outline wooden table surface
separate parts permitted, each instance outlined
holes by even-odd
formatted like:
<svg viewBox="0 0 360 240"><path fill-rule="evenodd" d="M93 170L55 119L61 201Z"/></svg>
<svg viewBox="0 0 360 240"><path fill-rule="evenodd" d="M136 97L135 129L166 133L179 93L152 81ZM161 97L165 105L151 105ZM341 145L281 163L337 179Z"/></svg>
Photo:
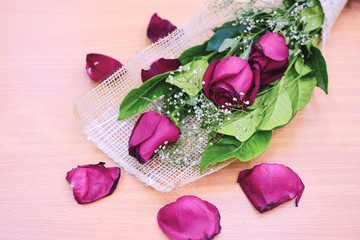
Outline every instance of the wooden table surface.
<svg viewBox="0 0 360 240"><path fill-rule="evenodd" d="M126 63L130 57L150 44L146 36L146 28L151 16L154 12L178 25L187 21L207 7L202 0L151 0L116 0L99 1L93 0L32 1L13 0L0 2L0 207L0 240L25 239L84 239L88 240L99 239L168 239L157 225L156 214L160 208L184 195L195 195L216 205L221 213L222 232L215 239L325 239L360 239L360 130L359 126L360 118L360 0L353 1L346 6L332 30L331 37L326 46L326 55L329 77L329 95L325 95L320 89L316 89L309 104L285 127L275 132L268 150L258 158L246 163L236 162L217 172L169 193L162 193L145 186L130 175L123 172L117 188L111 196L87 205L78 205L73 198L71 187L65 179L66 173L77 165L104 162L109 166L115 166L113 162L87 140L73 114L73 103L97 85L88 78L85 69L85 57L87 53L94 52L109 55ZM263 162L286 164L300 175L306 187L298 208L294 207L294 200L262 215L255 210L236 182L239 171Z"/></svg>

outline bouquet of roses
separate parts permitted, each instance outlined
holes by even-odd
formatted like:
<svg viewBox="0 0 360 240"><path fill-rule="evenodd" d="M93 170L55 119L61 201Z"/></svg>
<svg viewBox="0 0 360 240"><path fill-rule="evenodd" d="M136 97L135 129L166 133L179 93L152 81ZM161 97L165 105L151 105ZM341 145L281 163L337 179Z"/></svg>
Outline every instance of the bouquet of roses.
<svg viewBox="0 0 360 240"><path fill-rule="evenodd" d="M214 29L214 35L203 43L186 50L176 59L160 59L152 63L149 70L142 69L143 84L138 88L131 90L120 104L119 120L125 119L141 111L151 104L154 110L142 114L138 119L129 138L129 154L143 164L156 155L163 161L170 162L175 165L200 166L200 172L210 165L233 158L243 161L247 161L260 155L267 149L274 129L285 126L309 101L316 85L327 93L328 80L325 61L317 45L320 41L321 31L324 21L324 14L319 0L285 0L282 4L277 6L266 3L259 4L255 1L244 3L223 2L218 8L231 8L233 19ZM201 151L202 158L196 159L196 153ZM206 145L202 150L202 143L205 139Z"/></svg>
<svg viewBox="0 0 360 240"><path fill-rule="evenodd" d="M309 101L316 85L327 93L328 80L325 61L318 47L324 44L332 26L347 0L290 0L278 1L262 0L238 3L232 0L214 0L210 8L178 28L154 14L148 28L148 37L155 43L132 57L124 67L118 60L96 54L88 54L87 59L87 72L94 81L104 81L75 104L75 112L89 140L126 171L144 183L166 193L220 169L237 159L247 161L261 155L267 148L272 136L272 130L286 125Z"/></svg>

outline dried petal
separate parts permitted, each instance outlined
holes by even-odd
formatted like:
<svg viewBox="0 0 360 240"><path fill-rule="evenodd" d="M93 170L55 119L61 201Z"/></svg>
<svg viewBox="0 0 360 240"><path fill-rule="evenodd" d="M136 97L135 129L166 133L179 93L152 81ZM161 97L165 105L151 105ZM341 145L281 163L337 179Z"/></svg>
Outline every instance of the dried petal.
<svg viewBox="0 0 360 240"><path fill-rule="evenodd" d="M169 71L176 70L181 66L181 64L180 60L176 59L168 59L160 58L152 63L149 70L146 70L142 69L141 72L142 82L144 82L151 78L155 76Z"/></svg>
<svg viewBox="0 0 360 240"><path fill-rule="evenodd" d="M166 36L170 33L176 29L176 25L175 27L172 23L165 19L160 18L157 14L156 12L151 18L150 22L148 26L147 33L148 38L153 42L157 42L160 38L162 38Z"/></svg>
<svg viewBox="0 0 360 240"><path fill-rule="evenodd" d="M186 240L190 239L197 240L209 240L214 238L221 231L220 220L220 215L218 210L214 205L195 196L184 196L177 199L177 201L169 204L160 209L157 216L158 223L161 229L173 240Z"/></svg>
<svg viewBox="0 0 360 240"><path fill-rule="evenodd" d="M87 55L86 60L86 70L88 74L91 79L97 82L101 82L103 81L122 66L122 64L117 60L107 56L101 54L91 53Z"/></svg>
<svg viewBox="0 0 360 240"><path fill-rule="evenodd" d="M296 207L304 190L304 185L298 175L290 168L280 164L270 164L264 163L253 167L255 168L241 171L238 180L238 182L246 195L256 209L262 213L272 209L287 201L296 197Z"/></svg>
<svg viewBox="0 0 360 240"><path fill-rule="evenodd" d="M116 167L105 168L105 163L101 162L98 164L92 164L80 166L68 172L66 178L71 184L73 190L73 194L76 201L80 204L90 203L104 197L112 194L116 187L120 178L121 172L120 168Z"/></svg>

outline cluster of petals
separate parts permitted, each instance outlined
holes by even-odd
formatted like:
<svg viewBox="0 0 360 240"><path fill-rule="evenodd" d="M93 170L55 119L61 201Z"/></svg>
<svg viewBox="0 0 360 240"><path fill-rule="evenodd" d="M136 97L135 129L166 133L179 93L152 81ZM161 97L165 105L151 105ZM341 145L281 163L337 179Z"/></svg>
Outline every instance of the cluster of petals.
<svg viewBox="0 0 360 240"><path fill-rule="evenodd" d="M94 53L91 53L86 56L86 70L89 77L96 82L100 83L116 71L123 66L119 61L106 55ZM160 18L156 13L152 16L148 25L147 32L147 36L151 41L156 42L161 38L163 38L176 29L176 27L170 21ZM175 65L178 65L178 60L160 59L154 63L154 66L150 67L150 70L142 70L142 78L143 82L155 75L169 71L174 70L178 68L174 68Z"/></svg>
<svg viewBox="0 0 360 240"><path fill-rule="evenodd" d="M235 107L240 108L245 108L252 104L258 92L260 84L259 74L256 69L253 71L247 61L235 56L230 56L220 60L215 60L209 65L203 77L203 88L205 96L209 99L213 101L215 105L227 108L231 108Z"/></svg>
<svg viewBox="0 0 360 240"><path fill-rule="evenodd" d="M150 111L140 116L135 125L129 140L129 154L137 159L142 164L146 162L153 156L155 152L160 146L164 144L168 144L176 142L180 136L180 131L169 118L154 111Z"/></svg>
<svg viewBox="0 0 360 240"><path fill-rule="evenodd" d="M289 52L288 48L286 44L286 40L282 36L277 33L272 32L268 32L261 36L257 42L253 45L252 50L249 57L249 62L252 67L256 69L260 72L260 85L266 85L278 79L283 76L288 66L288 60Z"/></svg>

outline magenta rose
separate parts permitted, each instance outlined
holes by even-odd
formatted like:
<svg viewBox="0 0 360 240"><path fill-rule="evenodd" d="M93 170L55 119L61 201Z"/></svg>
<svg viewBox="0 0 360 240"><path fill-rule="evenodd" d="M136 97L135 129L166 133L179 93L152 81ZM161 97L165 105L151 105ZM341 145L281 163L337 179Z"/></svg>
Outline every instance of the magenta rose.
<svg viewBox="0 0 360 240"><path fill-rule="evenodd" d="M137 159L142 164L148 161L154 154L155 150L159 148L159 146L165 143L173 143L177 141L180 135L180 131L167 116L161 115L154 111L150 111L140 116L135 125L129 140L129 154Z"/></svg>
<svg viewBox="0 0 360 240"><path fill-rule="evenodd" d="M237 107L243 109L252 104L258 92L260 84L259 74L257 69L252 69L246 60L240 58L235 56L230 56L220 60L214 60L208 67L203 78L203 89L206 97L214 102L215 105L222 106L229 108Z"/></svg>
<svg viewBox="0 0 360 240"><path fill-rule="evenodd" d="M252 67L258 69L260 72L260 85L265 85L270 83L274 81L283 76L288 66L288 60L289 52L288 48L286 44L286 40L280 35L276 33L272 32L268 32L261 37L252 47L252 50L249 57L249 62Z"/></svg>
<svg viewBox="0 0 360 240"><path fill-rule="evenodd" d="M142 82L144 82L153 77L160 74L170 71L177 70L181 65L181 64L180 60L176 59L168 59L160 58L152 63L149 70L146 70L142 69L141 72Z"/></svg>

